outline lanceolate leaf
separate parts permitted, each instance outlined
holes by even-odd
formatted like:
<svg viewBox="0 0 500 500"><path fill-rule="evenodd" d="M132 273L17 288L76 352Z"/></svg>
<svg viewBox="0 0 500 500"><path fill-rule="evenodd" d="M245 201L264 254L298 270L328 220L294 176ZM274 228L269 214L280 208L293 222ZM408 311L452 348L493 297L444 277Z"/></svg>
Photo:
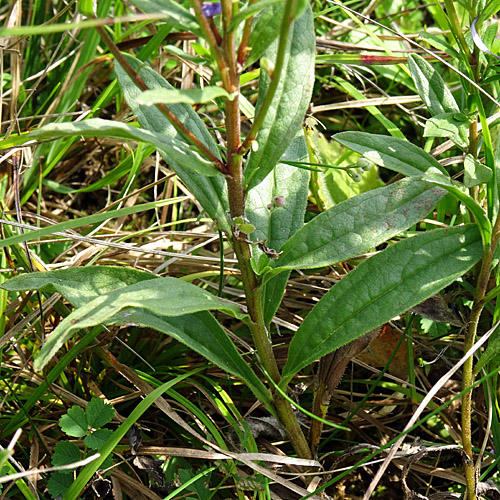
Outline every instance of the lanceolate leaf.
<svg viewBox="0 0 500 500"><path fill-rule="evenodd" d="M251 152L245 169L245 180L248 188L252 188L261 182L275 166L294 138L301 127L304 116L310 101L314 81L315 45L315 37L313 25L312 8L308 5L300 17L294 21L290 29L288 49L285 56L285 61L282 75L273 100L264 120L263 124L257 135L258 150ZM266 72L261 71L259 85L259 96L256 108L257 115L267 93L270 83L270 79ZM275 60L278 44L276 40L265 55L271 60Z"/></svg>
<svg viewBox="0 0 500 500"><path fill-rule="evenodd" d="M277 3L278 4L282 4L285 0L259 0L261 1L252 4L247 7L240 10L237 15L232 18L228 30L230 32L234 31L238 26L242 22L249 17L254 16L259 12L271 6L275 7ZM280 22L282 18L278 18ZM252 47L251 43L249 47ZM275 32L278 33L278 30Z"/></svg>
<svg viewBox="0 0 500 500"><path fill-rule="evenodd" d="M286 242L282 248L283 254L275 263L275 267L291 269L304 268L315 268L331 264L353 257L369 250L401 232L425 217L445 193L442 189L431 189L425 182L412 179L404 179L390 185L363 193L338 204L314 218Z"/></svg>
<svg viewBox="0 0 500 500"><path fill-rule="evenodd" d="M251 223L257 228L252 235L253 241L266 240L266 246L279 252L284 243L303 226L308 194L310 171L279 163L273 171L258 185L249 191L246 204L246 215ZM262 298L266 324L270 323L282 299L289 273L285 272L274 277L263 285ZM302 131L296 136L281 159L283 161L308 161L307 145ZM262 252L254 244L253 249L253 257L257 263ZM279 204L275 198L279 198Z"/></svg>
<svg viewBox="0 0 500 500"><path fill-rule="evenodd" d="M445 113L459 113L460 110L452 94L440 74L432 65L419 55L412 54L408 58L409 67L418 92L422 100L429 110L432 116L434 116Z"/></svg>
<svg viewBox="0 0 500 500"><path fill-rule="evenodd" d="M406 141L392 137L361 132L342 132L335 135L334 139L356 152L364 156L378 165L401 173L407 176L424 180L435 185L441 186L459 199L473 214L478 223L485 246L489 243L491 236L491 225L482 208L468 194L464 192L456 181L452 181L443 167L430 155L420 148Z"/></svg>
<svg viewBox="0 0 500 500"><path fill-rule="evenodd" d="M81 267L43 272L28 273L17 276L1 284L1 288L10 291L26 291L31 290L44 291L52 293L58 292L69 302L76 307L80 307L103 294L146 280L159 279L156 275L130 268L111 266L94 266L90 267Z"/></svg>
<svg viewBox="0 0 500 500"><path fill-rule="evenodd" d="M237 317L242 317L237 306L221 302L218 298L196 286L174 278L166 277L143 281L99 296L73 312L61 322L47 340L35 361L35 368L41 370L57 351L77 330L107 322L119 312L124 310L123 322L135 308L146 309L164 316L177 316L210 309L220 310Z"/></svg>
<svg viewBox="0 0 500 500"><path fill-rule="evenodd" d="M169 155L168 151L160 150L162 156L195 196L212 219L217 220L220 228L230 231L225 215L228 207L226 184L222 176L210 177L202 176L192 171L185 163L190 161L188 157L182 162L177 162ZM180 141L185 141L163 114L156 108L139 104L136 99L142 92L129 77L125 71L117 64L115 68L118 79L126 100L142 127L148 130L173 137ZM166 106L220 159L218 147L202 120L188 104L167 104ZM163 77L142 62L130 56L126 56L127 61L139 74L150 89L174 89Z"/></svg>
<svg viewBox="0 0 500 500"><path fill-rule="evenodd" d="M49 124L19 137L18 144L34 139L40 140L79 136L86 137L113 137L126 140L138 141L153 145L159 150L168 152L169 156L176 162L182 163L195 172L207 176L215 176L221 174L211 162L205 159L196 151L183 141L173 137L169 137L160 133L130 126L124 123L95 118L76 122L69 122Z"/></svg>
<svg viewBox="0 0 500 500"><path fill-rule="evenodd" d="M409 238L391 246L361 264L338 283L324 296L307 317L296 333L291 343L287 363L284 368L282 386L286 385L297 372L315 360L370 331L430 297L462 275L483 256L480 234L475 224L447 229L438 229Z"/></svg>
<svg viewBox="0 0 500 500"><path fill-rule="evenodd" d="M354 151L364 156L378 165L398 172L408 176L420 176L425 173L434 173L443 174L448 177L446 170L430 155L420 148L405 140L389 136L360 132L342 132L335 135L334 139Z"/></svg>

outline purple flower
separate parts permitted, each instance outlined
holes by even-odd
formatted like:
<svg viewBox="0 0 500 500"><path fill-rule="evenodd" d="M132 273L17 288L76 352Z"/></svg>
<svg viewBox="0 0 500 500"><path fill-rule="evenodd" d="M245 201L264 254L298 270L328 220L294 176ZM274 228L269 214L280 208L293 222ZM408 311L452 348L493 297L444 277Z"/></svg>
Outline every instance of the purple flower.
<svg viewBox="0 0 500 500"><path fill-rule="evenodd" d="M208 3L204 3L201 8L202 11L205 17L210 18L221 13L222 10L220 2L210 2Z"/></svg>

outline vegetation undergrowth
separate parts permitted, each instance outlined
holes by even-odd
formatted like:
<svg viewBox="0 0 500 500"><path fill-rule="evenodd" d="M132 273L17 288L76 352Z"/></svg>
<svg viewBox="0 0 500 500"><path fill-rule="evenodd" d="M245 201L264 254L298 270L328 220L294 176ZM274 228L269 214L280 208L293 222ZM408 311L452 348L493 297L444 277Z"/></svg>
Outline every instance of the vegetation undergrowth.
<svg viewBox="0 0 500 500"><path fill-rule="evenodd" d="M500 347L497 306L500 223L498 168L499 152L497 1L406 4L293 0L203 1L106 0L68 3L33 1L28 7L17 1L0 9L5 25L0 31L2 136L0 278L0 409L0 498L153 498L323 498L498 498L500 433L497 376Z"/></svg>

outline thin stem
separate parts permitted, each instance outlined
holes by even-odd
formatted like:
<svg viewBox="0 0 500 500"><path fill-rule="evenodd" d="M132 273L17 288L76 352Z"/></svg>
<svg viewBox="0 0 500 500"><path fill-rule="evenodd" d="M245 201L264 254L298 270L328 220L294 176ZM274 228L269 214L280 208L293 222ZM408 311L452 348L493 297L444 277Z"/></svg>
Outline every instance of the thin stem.
<svg viewBox="0 0 500 500"><path fill-rule="evenodd" d="M242 66L247 58L249 50L248 45L250 38L253 21L253 16L246 19L242 34L241 41L238 50L238 55L237 59L238 65ZM250 0L247 6L250 6L258 0Z"/></svg>
<svg viewBox="0 0 500 500"><path fill-rule="evenodd" d="M178 131L189 141L207 158L214 163L217 168L224 173L225 167L223 162L216 157L198 137L192 132L163 104L160 103L155 105L167 118ZM148 90L149 88L143 80L133 69L127 62L118 48L102 27L96 27L96 29L110 51L134 83L143 90Z"/></svg>
<svg viewBox="0 0 500 500"><path fill-rule="evenodd" d="M466 460L464 465L467 490L467 500L477 500L476 489L476 472L472 458L472 388L474 383L473 360L472 356L464 363L462 381L462 390L467 390L462 399L462 442L465 453L470 460ZM492 242L490 247L486 249L484 257L482 261L468 328L465 334L464 345L464 352L467 352L474 344L477 333L479 320L483 309L485 305L484 298L486 294L494 252L500 237L500 217L497 217L493 230Z"/></svg>
<svg viewBox="0 0 500 500"><path fill-rule="evenodd" d="M280 29L280 35L275 67L271 78L271 82L259 112L255 118L252 126L248 134L240 148L239 153L244 155L250 148L252 143L255 139L263 123L279 84L284 65L289 33L292 22L297 0L287 0L285 7Z"/></svg>

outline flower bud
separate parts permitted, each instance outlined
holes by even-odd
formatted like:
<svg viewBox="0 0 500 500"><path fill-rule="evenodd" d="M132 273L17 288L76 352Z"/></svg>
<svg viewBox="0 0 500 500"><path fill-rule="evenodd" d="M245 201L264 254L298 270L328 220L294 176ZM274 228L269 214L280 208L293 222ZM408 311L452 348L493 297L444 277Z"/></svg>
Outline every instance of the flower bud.
<svg viewBox="0 0 500 500"><path fill-rule="evenodd" d="M369 159L364 157L360 157L357 161L357 166L361 168L363 171L367 171L371 169L374 165L374 163L370 160Z"/></svg>
<svg viewBox="0 0 500 500"><path fill-rule="evenodd" d="M284 197L280 196L276 196L273 198L274 204L277 207L281 207L285 206L286 202L286 200Z"/></svg>

